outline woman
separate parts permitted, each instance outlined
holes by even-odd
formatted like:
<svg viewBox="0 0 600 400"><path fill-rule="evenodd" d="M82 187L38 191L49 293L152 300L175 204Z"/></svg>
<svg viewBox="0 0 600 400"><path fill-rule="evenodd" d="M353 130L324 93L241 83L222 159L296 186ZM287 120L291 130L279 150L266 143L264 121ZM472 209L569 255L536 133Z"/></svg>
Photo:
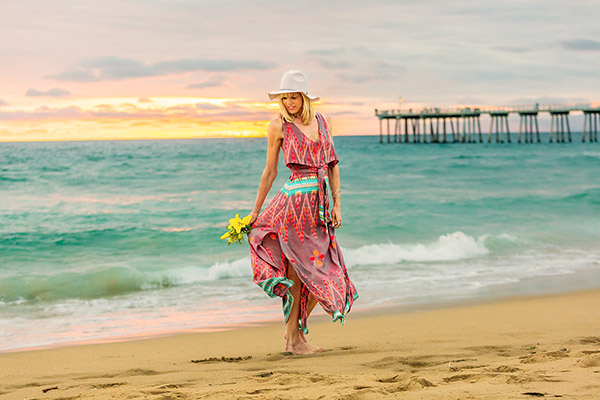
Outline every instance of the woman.
<svg viewBox="0 0 600 400"><path fill-rule="evenodd" d="M286 351L296 354L306 354L323 350L308 343L304 335L308 333L307 319L318 302L334 321L340 320L342 324L354 301L358 296L355 288L348 276L343 258L335 237L335 229L341 227L341 196L338 160L333 144L330 119L314 111L310 102L319 99L308 94L308 81L306 75L299 71L289 70L283 76L279 90L269 93L270 100L279 100L280 115L271 121L268 130L267 162L260 181L255 205L250 222L253 228L249 236L249 241L254 280L271 297L278 296L282 298L286 327ZM291 171L290 178L261 214L260 210L277 175L277 167L280 149L282 149L286 165ZM332 189L333 207L330 214L328 187Z"/></svg>

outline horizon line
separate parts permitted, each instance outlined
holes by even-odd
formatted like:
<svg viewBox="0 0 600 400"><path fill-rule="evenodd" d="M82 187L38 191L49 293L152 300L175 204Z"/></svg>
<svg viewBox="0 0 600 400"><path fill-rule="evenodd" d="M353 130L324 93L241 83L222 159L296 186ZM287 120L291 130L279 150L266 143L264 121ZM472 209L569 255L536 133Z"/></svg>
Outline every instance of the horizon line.
<svg viewBox="0 0 600 400"><path fill-rule="evenodd" d="M34 139L30 140L25 139L21 140L6 140L0 139L0 143L42 143L65 142L93 142L116 141L148 141L157 140L155 141L164 140L194 140L217 139L260 139L267 138L267 135L262 136L240 136L236 137L230 136L215 136L193 137L170 137L158 138L154 137L142 138L92 138L88 139L84 138L80 139L52 139L38 140ZM373 134L352 135L346 134L334 135L334 137L348 137L371 136L379 136L378 132Z"/></svg>

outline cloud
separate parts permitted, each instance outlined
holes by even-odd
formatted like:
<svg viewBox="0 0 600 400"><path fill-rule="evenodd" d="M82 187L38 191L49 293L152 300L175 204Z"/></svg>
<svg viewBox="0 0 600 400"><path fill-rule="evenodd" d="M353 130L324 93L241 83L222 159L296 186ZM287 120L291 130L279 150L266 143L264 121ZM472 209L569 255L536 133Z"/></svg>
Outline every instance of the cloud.
<svg viewBox="0 0 600 400"><path fill-rule="evenodd" d="M333 61L325 59L317 59L317 61L322 68L329 69L345 69L350 67L351 65L350 63L343 61Z"/></svg>
<svg viewBox="0 0 600 400"><path fill-rule="evenodd" d="M588 39L576 39L572 40L564 41L560 42L560 44L563 48L567 50L584 51L595 51L600 50L600 41Z"/></svg>
<svg viewBox="0 0 600 400"><path fill-rule="evenodd" d="M458 105L468 105L475 104L479 105L482 104L486 104L486 100L482 98L478 97L466 96L460 96L453 99L453 103L455 103Z"/></svg>
<svg viewBox="0 0 600 400"><path fill-rule="evenodd" d="M328 113L333 116L348 115L358 115L359 113L355 111L336 111L338 112L334 112Z"/></svg>
<svg viewBox="0 0 600 400"><path fill-rule="evenodd" d="M338 55L343 53L347 50L346 49L341 47L336 47L338 48L324 49L315 49L306 51L305 53L311 55L327 56L334 55Z"/></svg>
<svg viewBox="0 0 600 400"><path fill-rule="evenodd" d="M63 89L57 88L53 88L47 91L40 91L36 89L32 88L31 88L26 92L26 96L35 97L62 97L72 94L68 91Z"/></svg>
<svg viewBox="0 0 600 400"><path fill-rule="evenodd" d="M345 82L349 82L357 84L363 83L375 80L378 80L378 76L371 74L356 73L352 74L340 73L342 74L337 74L338 79Z"/></svg>
<svg viewBox="0 0 600 400"><path fill-rule="evenodd" d="M58 120L63 121L72 120L108 120L113 119L134 121L170 120L181 118L192 119L204 122L231 122L236 120L253 121L261 121L270 120L273 116L273 111L250 107L247 103L236 101L229 101L220 106L212 104L198 103L186 103L165 107L157 105L147 108L140 108L131 103L123 103L118 105L108 104L99 104L87 109L72 105L61 107L52 107L44 106L38 107L31 111L0 111L0 121L39 121Z"/></svg>
<svg viewBox="0 0 600 400"><path fill-rule="evenodd" d="M81 118L83 114L81 109L76 106L69 106L61 108L52 108L45 106L41 106L32 111L12 111L0 112L0 121L28 121L54 119L72 119Z"/></svg>
<svg viewBox="0 0 600 400"><path fill-rule="evenodd" d="M1 99L0 100L0 106L6 105L9 104Z"/></svg>
<svg viewBox="0 0 600 400"><path fill-rule="evenodd" d="M200 88L217 87L222 86L222 85L226 78L223 76L213 76L208 79L202 82L191 84L188 85L187 88Z"/></svg>
<svg viewBox="0 0 600 400"><path fill-rule="evenodd" d="M212 110L223 109L223 107L218 105L202 103L197 103L196 106L197 109L206 110Z"/></svg>
<svg viewBox="0 0 600 400"><path fill-rule="evenodd" d="M357 54L361 56L367 57L368 56L378 56L378 54L371 49L363 46L358 46L353 48L352 47L352 51Z"/></svg>
<svg viewBox="0 0 600 400"><path fill-rule="evenodd" d="M516 46L504 46L500 45L498 46L494 46L490 48L493 50L499 51L501 52L517 54L525 53L531 51L531 49L526 47Z"/></svg>
<svg viewBox="0 0 600 400"><path fill-rule="evenodd" d="M404 65L386 62L384 61L378 61L380 62L373 63L363 66L362 71L354 69L355 72L341 73L337 74L337 78L345 82L349 82L357 84L361 84L366 82L379 81L392 81L402 74L407 69Z"/></svg>
<svg viewBox="0 0 600 400"><path fill-rule="evenodd" d="M373 69L379 73L380 74L396 74L400 72L402 72L406 70L406 66L400 64L385 62L386 61L381 61L374 64Z"/></svg>
<svg viewBox="0 0 600 400"><path fill-rule="evenodd" d="M136 78L164 76L195 71L225 71L248 70L265 70L273 68L273 64L252 60L211 59L203 58L186 58L160 62L152 64L144 64L137 60L112 56L107 56L83 60L78 67L53 75L47 76L47 78L63 81L89 82L98 81L112 81Z"/></svg>
<svg viewBox="0 0 600 400"><path fill-rule="evenodd" d="M60 81L81 82L87 82L98 81L99 79L95 76L93 72L89 70L84 70L80 68L74 68L55 75L47 76L45 77Z"/></svg>
<svg viewBox="0 0 600 400"><path fill-rule="evenodd" d="M137 102L140 103L149 103L154 102L149 98L141 97L143 98L138 98Z"/></svg>
<svg viewBox="0 0 600 400"><path fill-rule="evenodd" d="M509 101L509 105L519 105L532 104L537 103L541 105L568 104L587 104L591 101L587 98L579 97L570 97L548 96L539 96L530 98L524 97L516 98Z"/></svg>

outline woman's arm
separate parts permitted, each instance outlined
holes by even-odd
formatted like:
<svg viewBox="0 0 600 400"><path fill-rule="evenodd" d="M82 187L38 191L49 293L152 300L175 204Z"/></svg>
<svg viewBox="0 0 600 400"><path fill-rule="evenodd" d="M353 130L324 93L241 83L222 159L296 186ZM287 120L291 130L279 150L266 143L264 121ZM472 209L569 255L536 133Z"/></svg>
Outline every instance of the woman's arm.
<svg viewBox="0 0 600 400"><path fill-rule="evenodd" d="M328 167L328 174L329 184L331 189L333 201L333 207L331 211L331 215L333 222L335 228L340 228L342 220L341 209L341 184L340 180L339 167L337 163L334 167ZM326 116L326 118L329 130L329 133L332 137L332 122L330 116Z"/></svg>
<svg viewBox="0 0 600 400"><path fill-rule="evenodd" d="M283 135L281 118L277 117L270 122L268 129L268 138L267 161L261 177L254 208L250 215L252 216L249 224L253 224L260 213L263 203L271 188L273 183L277 176L277 169L279 154L283 139Z"/></svg>

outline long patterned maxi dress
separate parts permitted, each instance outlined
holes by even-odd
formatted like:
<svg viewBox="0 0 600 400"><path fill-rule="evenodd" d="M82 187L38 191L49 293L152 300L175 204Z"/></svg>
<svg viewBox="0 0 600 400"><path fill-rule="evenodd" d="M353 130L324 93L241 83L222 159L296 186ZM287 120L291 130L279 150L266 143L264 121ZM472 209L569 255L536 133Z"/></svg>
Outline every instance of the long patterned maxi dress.
<svg viewBox="0 0 600 400"><path fill-rule="evenodd" d="M328 168L337 165L338 159L326 121L321 114L316 113L319 135L318 141L309 140L296 125L283 121L283 137L282 150L286 166L291 170L291 175L285 185L258 217L249 236L249 242L254 280L271 298L278 296L282 298L284 316L287 323L294 300L288 288L293 285L287 274L288 268L294 268L301 282L299 329L307 334L307 307L309 294L313 294L318 302L334 321L340 320L342 324L358 294L348 275L342 254L336 240L333 224L329 214Z"/></svg>

